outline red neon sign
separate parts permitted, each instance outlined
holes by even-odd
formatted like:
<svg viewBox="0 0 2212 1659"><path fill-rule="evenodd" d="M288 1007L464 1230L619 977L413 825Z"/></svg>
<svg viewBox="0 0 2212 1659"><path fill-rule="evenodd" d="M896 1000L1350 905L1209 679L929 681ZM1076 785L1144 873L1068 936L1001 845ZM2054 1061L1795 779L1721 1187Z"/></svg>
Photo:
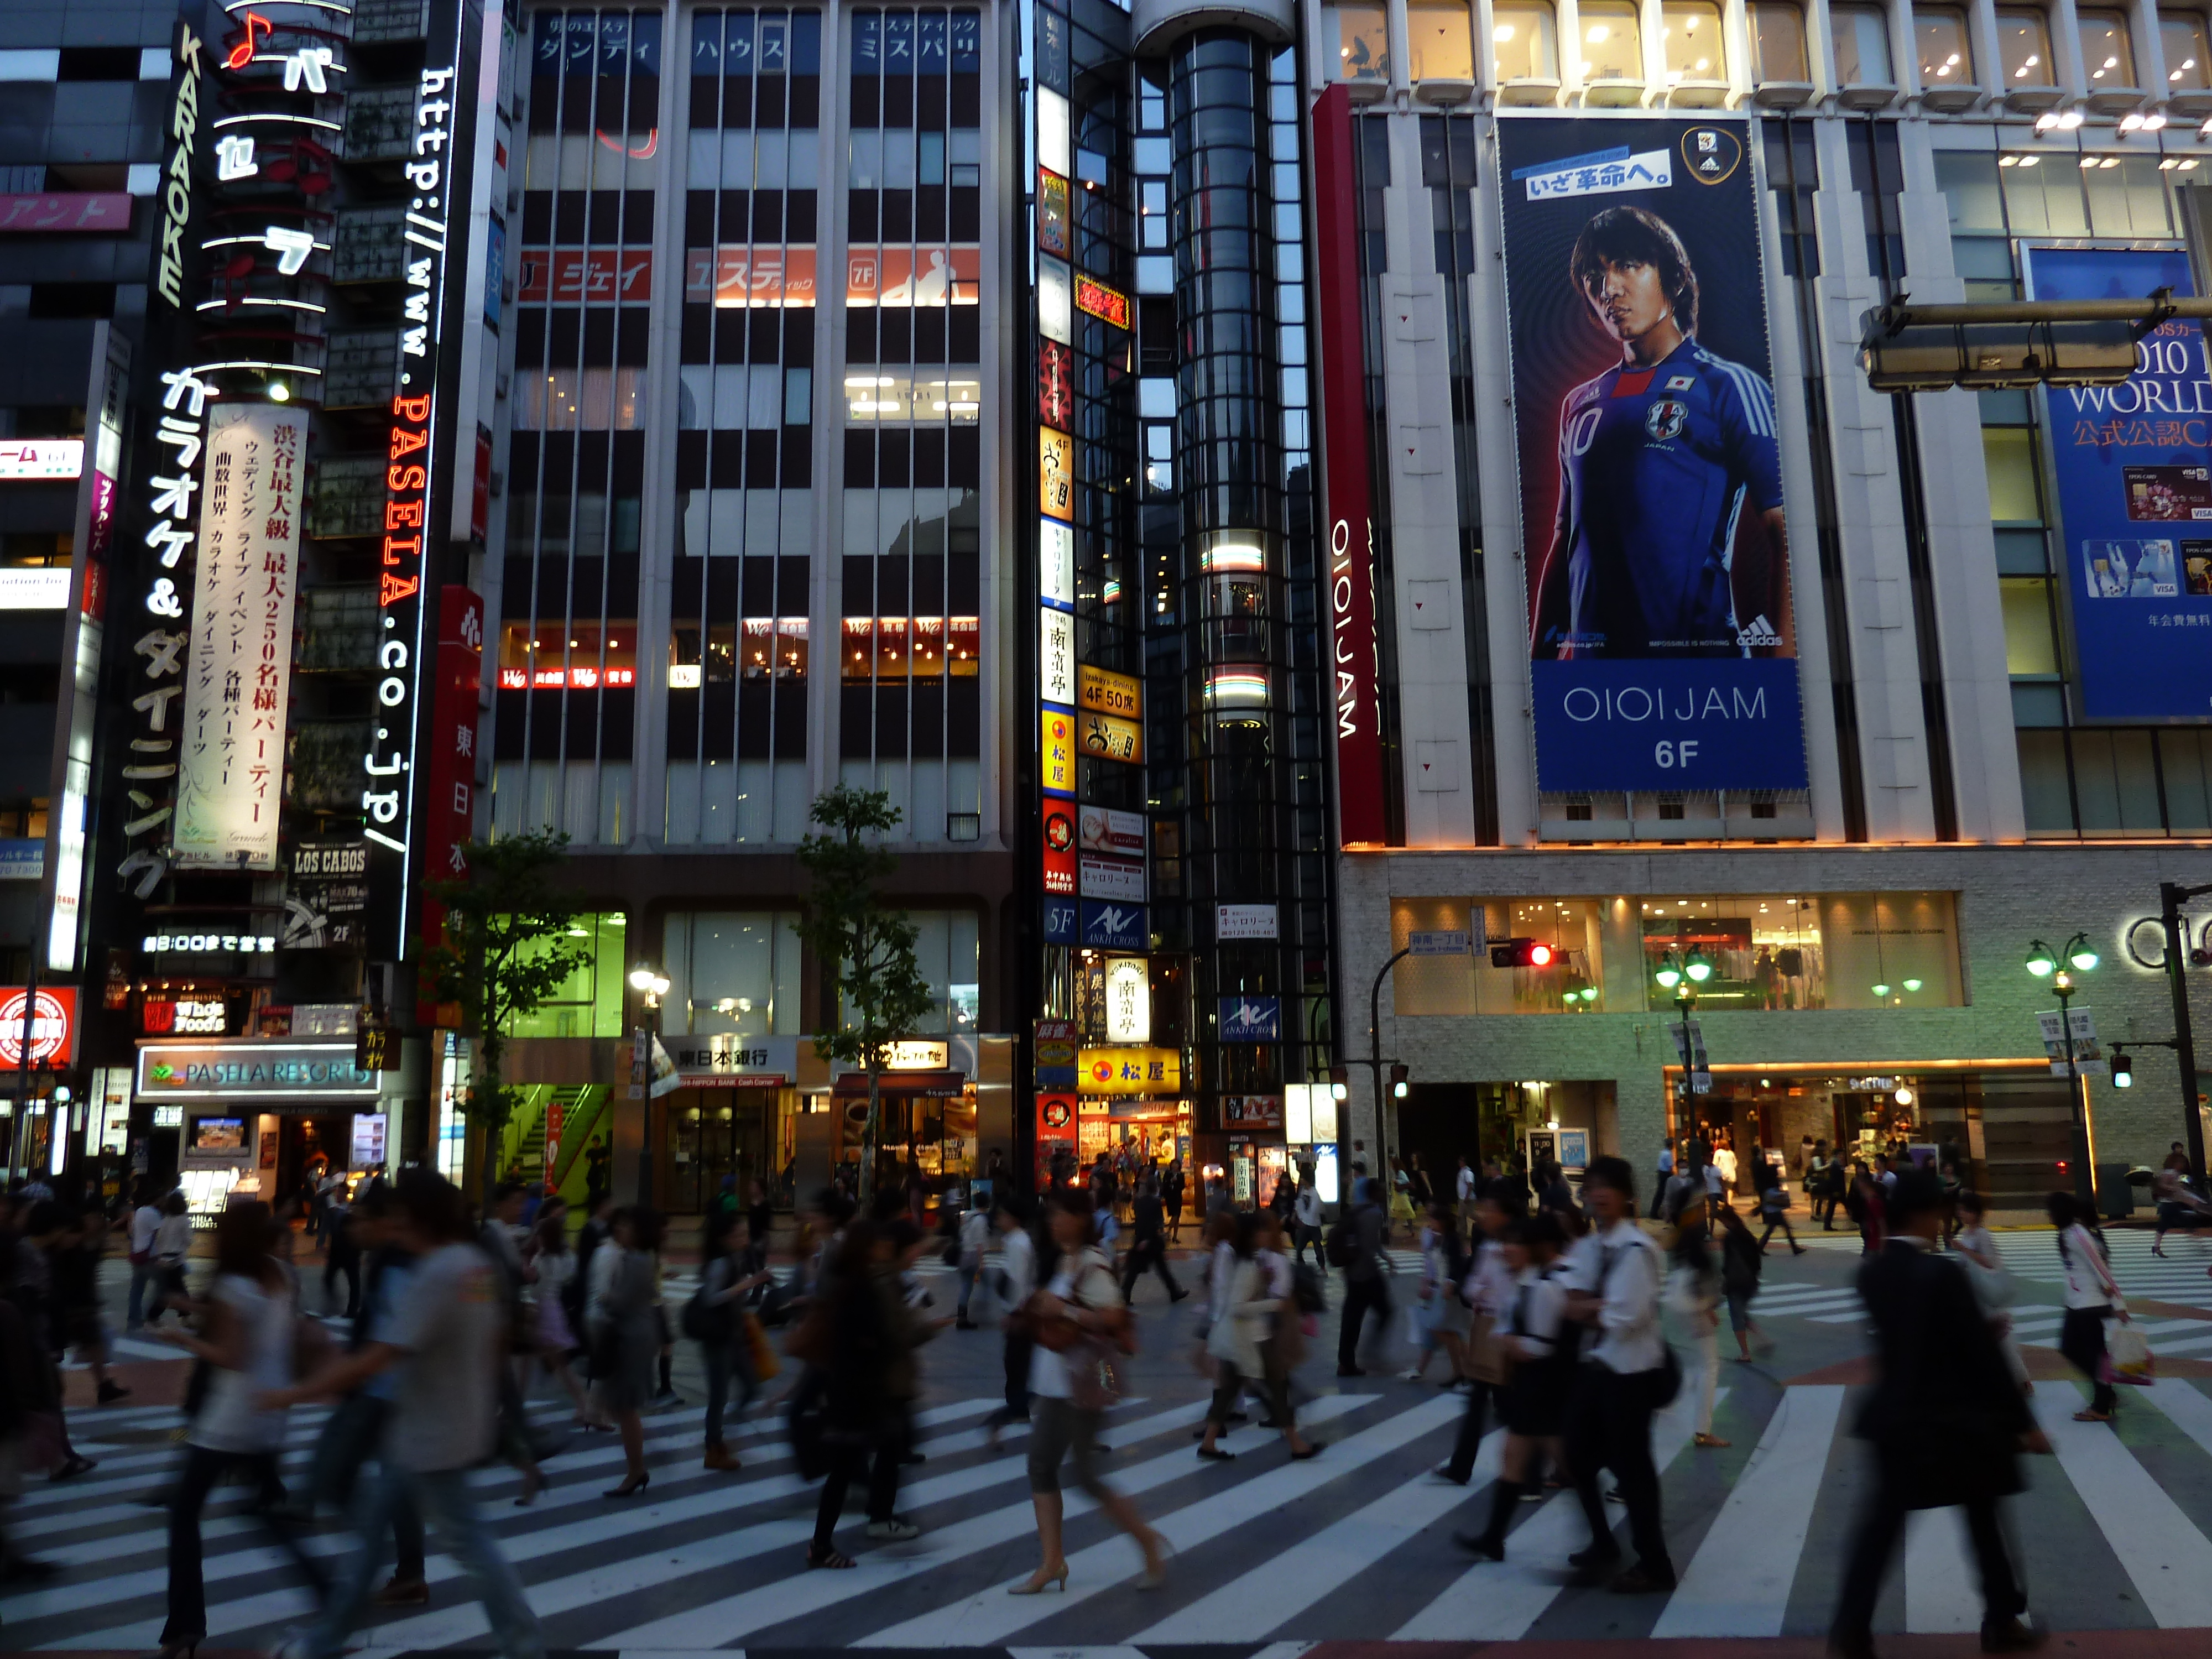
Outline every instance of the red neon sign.
<svg viewBox="0 0 2212 1659"><path fill-rule="evenodd" d="M225 61L225 68L233 70L242 69L252 61L255 55L255 30L258 30L264 38L273 31L270 21L258 14L248 12L244 16L245 36L240 44L233 48Z"/></svg>
<svg viewBox="0 0 2212 1659"><path fill-rule="evenodd" d="M431 398L427 393L418 397L395 397L388 453L387 486L391 497L386 505L379 603L385 609L418 592L428 483L428 444ZM404 458L419 454L422 459L409 462ZM413 531L412 535L397 535L399 531Z"/></svg>

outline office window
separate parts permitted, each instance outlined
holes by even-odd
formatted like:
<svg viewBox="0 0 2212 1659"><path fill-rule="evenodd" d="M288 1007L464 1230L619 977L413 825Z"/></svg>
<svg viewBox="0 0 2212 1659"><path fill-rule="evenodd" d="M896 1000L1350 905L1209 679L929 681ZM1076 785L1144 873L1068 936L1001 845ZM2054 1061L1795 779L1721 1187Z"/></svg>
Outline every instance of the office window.
<svg viewBox="0 0 2212 1659"><path fill-rule="evenodd" d="M2082 9L2077 15L2083 65L2091 91L2132 88L2137 84L2128 22L2124 11Z"/></svg>
<svg viewBox="0 0 2212 1659"><path fill-rule="evenodd" d="M1411 76L1413 80L1439 79L1473 80L1474 72L1469 7L1457 0L1408 0L1407 16Z"/></svg>
<svg viewBox="0 0 2212 1659"><path fill-rule="evenodd" d="M2048 577L2006 577L2000 580L2000 597L2006 637L2008 675L2014 678L2054 676L2060 672L2051 611L2051 582Z"/></svg>
<svg viewBox="0 0 2212 1659"><path fill-rule="evenodd" d="M669 1030L694 1035L734 1034L746 1037L799 1033L801 948L795 912L675 912L666 917L662 967L672 984L663 1005Z"/></svg>
<svg viewBox="0 0 2212 1659"><path fill-rule="evenodd" d="M2168 90L2175 92L2212 88L2212 47L2209 47L2204 15L2193 11L2162 10L2159 14L2160 38L2166 64Z"/></svg>
<svg viewBox="0 0 2212 1659"><path fill-rule="evenodd" d="M1512 3L1493 6L1493 53L1498 79L1501 83L1517 79L1557 80L1556 15L1549 3Z"/></svg>
<svg viewBox="0 0 2212 1659"><path fill-rule="evenodd" d="M613 1037L624 1035L626 915L621 913L584 913L574 918L563 937L524 948L525 957L540 960L558 947L581 947L586 957L537 1012L512 1020L507 1033L510 1037Z"/></svg>
<svg viewBox="0 0 2212 1659"><path fill-rule="evenodd" d="M1893 86L1897 82L1892 62L1887 15L1879 5L1839 4L1831 8L1830 26L1838 86Z"/></svg>
<svg viewBox="0 0 2212 1659"><path fill-rule="evenodd" d="M1583 80L1643 80L1644 71L1638 9L1628 0L1590 0L1580 8L1582 38L1579 72Z"/></svg>
<svg viewBox="0 0 2212 1659"><path fill-rule="evenodd" d="M2050 85L2055 82L2045 15L2038 8L2001 8L1995 13L2001 70L2006 87ZM2082 32L2086 41L2089 31L2085 16Z"/></svg>
<svg viewBox="0 0 2212 1659"><path fill-rule="evenodd" d="M1748 9L1753 77L1757 82L1805 82L1810 79L1802 10L1787 0L1760 0Z"/></svg>
<svg viewBox="0 0 2212 1659"><path fill-rule="evenodd" d="M1662 46L1668 85L1685 81L1726 80L1728 73L1722 36L1720 8L1708 0L1668 0L1662 7Z"/></svg>
<svg viewBox="0 0 2212 1659"><path fill-rule="evenodd" d="M1334 8L1336 21L1340 74L1344 80L1388 82L1390 74L1387 10L1380 6L1339 6Z"/></svg>
<svg viewBox="0 0 2212 1659"><path fill-rule="evenodd" d="M1923 88L1926 88L1977 84L1965 12L1948 7L1917 8L1914 14L1915 43Z"/></svg>

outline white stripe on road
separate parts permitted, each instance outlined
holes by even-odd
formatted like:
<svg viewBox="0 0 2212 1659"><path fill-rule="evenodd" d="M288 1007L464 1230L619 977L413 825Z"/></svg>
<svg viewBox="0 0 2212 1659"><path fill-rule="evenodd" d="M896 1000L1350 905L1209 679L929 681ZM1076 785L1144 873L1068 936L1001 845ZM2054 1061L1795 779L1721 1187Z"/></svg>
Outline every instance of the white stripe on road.
<svg viewBox="0 0 2212 1659"><path fill-rule="evenodd" d="M1035 1526L1033 1505L1026 1500L977 1516L926 1535L918 1553L864 1552L856 1568L779 1581L624 1632L592 1646L683 1647L733 1638L937 1571L962 1556L1011 1542ZM1178 1449L1119 1473L1115 1486L1127 1496L1189 1474L1194 1467L1188 1451ZM1200 1401L1129 1425L1114 1434L1117 1449L1135 1437L1198 1421L1207 1408ZM1374 1395L1336 1395L1316 1400L1303 1414L1310 1424L1372 1401ZM795 1547L811 1536L811 1521L793 1521L774 1541ZM1085 1494L1068 1493L1063 1515L1067 1519L1091 1512L1097 1506ZM1007 1459L1006 1479L1026 1463Z"/></svg>
<svg viewBox="0 0 2212 1659"><path fill-rule="evenodd" d="M2039 1422L2054 1445L2061 1467L2133 1583L2145 1607L2163 1628L2212 1626L2212 1546L2107 1425L2073 1421L2082 1398L2070 1386L2045 1384L2030 1401Z"/></svg>
<svg viewBox="0 0 2212 1659"><path fill-rule="evenodd" d="M1653 1638L1680 1637L1772 1637L1780 1635L1792 1584L1828 1462L1845 1390L1842 1385L1807 1385L1785 1389L1748 1463L1738 1478L1650 1633Z"/></svg>
<svg viewBox="0 0 2212 1659"><path fill-rule="evenodd" d="M1465 1487L1424 1478L1407 1487L1393 1490L1131 1638L1137 1644L1226 1643L1244 1640L1281 1626L1486 1488L1495 1477L1505 1437L1503 1430L1492 1430L1481 1442L1471 1482Z"/></svg>
<svg viewBox="0 0 2212 1659"><path fill-rule="evenodd" d="M1972 1560L1963 1510L1949 1509L1913 1511L1908 1515L1905 1544L1906 1630L1915 1633L1963 1633L1978 1631L1982 1621L1982 1604L1976 1589L1979 1578Z"/></svg>
<svg viewBox="0 0 2212 1659"><path fill-rule="evenodd" d="M1176 1551L1187 1553L1247 1524L1268 1517L1372 1461L1389 1455L1463 1414L1463 1401L1449 1396L1425 1401L1329 1446L1320 1459L1286 1464L1173 1511L1151 1522ZM974 1598L862 1638L855 1645L872 1647L988 1646L1096 1595L1126 1590L1139 1556L1134 1540L1119 1535L1067 1555L1071 1575L1066 1593L1049 1598L1008 1598L1000 1582ZM736 1633L763 1626L750 1620ZM1179 1570L1172 1561L1167 1568L1172 1580Z"/></svg>
<svg viewBox="0 0 2212 1659"><path fill-rule="evenodd" d="M1540 1506L1534 1516L1509 1533L1506 1562L1482 1561L1469 1568L1391 1637L1393 1641L1509 1641L1520 1639L1566 1588L1561 1566L1567 1553L1589 1541L1577 1499L1571 1492L1560 1492ZM1687 1378L1674 1405L1654 1419L1652 1437L1654 1466L1663 1473L1687 1444L1694 1427L1696 1392ZM1723 1388L1717 1392L1716 1407L1730 1393Z"/></svg>

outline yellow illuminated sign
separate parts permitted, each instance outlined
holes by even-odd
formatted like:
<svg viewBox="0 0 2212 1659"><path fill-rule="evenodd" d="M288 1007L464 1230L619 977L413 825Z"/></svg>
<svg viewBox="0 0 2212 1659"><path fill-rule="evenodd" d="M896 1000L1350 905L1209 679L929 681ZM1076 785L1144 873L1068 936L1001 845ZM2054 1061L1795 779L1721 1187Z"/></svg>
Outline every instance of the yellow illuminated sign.
<svg viewBox="0 0 2212 1659"><path fill-rule="evenodd" d="M1078 702L1084 709L1134 720L1142 718L1142 684L1137 678L1079 664Z"/></svg>
<svg viewBox="0 0 2212 1659"><path fill-rule="evenodd" d="M1045 710L1042 716L1042 788L1049 793L1073 794L1076 789L1076 739L1074 718L1065 714Z"/></svg>
<svg viewBox="0 0 2212 1659"><path fill-rule="evenodd" d="M1046 428L1039 428L1039 485L1041 510L1047 515L1069 523L1073 518L1073 440L1067 434Z"/></svg>
<svg viewBox="0 0 2212 1659"><path fill-rule="evenodd" d="M1179 1049L1144 1047L1083 1048L1078 1066L1079 1092L1085 1095L1171 1095L1179 1093L1182 1086L1181 1053Z"/></svg>
<svg viewBox="0 0 2212 1659"><path fill-rule="evenodd" d="M1088 757L1140 764L1144 759L1142 728L1138 722L1088 710L1080 714L1082 752Z"/></svg>

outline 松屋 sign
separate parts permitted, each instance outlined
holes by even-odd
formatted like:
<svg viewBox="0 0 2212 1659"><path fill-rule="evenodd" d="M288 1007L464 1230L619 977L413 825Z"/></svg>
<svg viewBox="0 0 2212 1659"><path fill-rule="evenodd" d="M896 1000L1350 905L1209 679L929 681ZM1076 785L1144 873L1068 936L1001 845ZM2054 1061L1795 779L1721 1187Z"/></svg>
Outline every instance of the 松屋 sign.
<svg viewBox="0 0 2212 1659"><path fill-rule="evenodd" d="M210 420L200 520L197 580L184 692L173 853L179 868L276 869L307 419L304 412L267 404L225 403L215 405Z"/></svg>

